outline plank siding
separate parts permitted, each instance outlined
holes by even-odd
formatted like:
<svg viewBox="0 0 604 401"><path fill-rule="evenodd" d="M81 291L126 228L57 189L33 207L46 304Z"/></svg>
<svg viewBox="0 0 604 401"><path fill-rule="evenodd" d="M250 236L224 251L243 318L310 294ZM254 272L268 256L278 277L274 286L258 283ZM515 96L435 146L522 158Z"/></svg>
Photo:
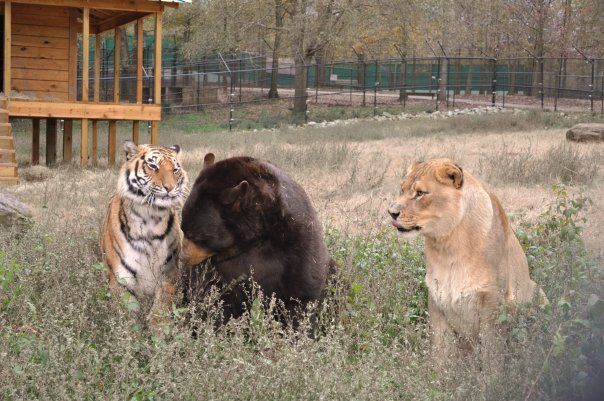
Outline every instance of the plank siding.
<svg viewBox="0 0 604 401"><path fill-rule="evenodd" d="M12 26L13 39L11 49L11 89L17 93L33 99L68 100L69 87L70 43L70 16L68 8L39 5L15 4L12 10Z"/></svg>

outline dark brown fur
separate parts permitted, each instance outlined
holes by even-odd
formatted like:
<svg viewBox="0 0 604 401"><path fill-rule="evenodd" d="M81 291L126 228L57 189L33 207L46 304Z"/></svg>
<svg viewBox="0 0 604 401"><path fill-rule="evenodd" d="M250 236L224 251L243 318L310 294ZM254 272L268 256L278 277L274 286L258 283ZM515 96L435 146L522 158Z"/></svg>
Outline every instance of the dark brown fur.
<svg viewBox="0 0 604 401"><path fill-rule="evenodd" d="M287 312L294 312L308 303L322 298L328 277L335 264L331 261L323 239L322 228L310 200L303 189L281 170L270 163L247 157L236 157L213 163L213 157L208 155L202 171L196 180L190 195L183 209L182 226L187 249L182 252L186 254L212 254L209 263L203 263L204 271L198 266L192 268L187 299L194 296L207 287L207 282L199 281L199 276L212 277L223 290L222 298L225 318L240 316L245 309L251 278L267 296L275 295L285 306Z"/></svg>

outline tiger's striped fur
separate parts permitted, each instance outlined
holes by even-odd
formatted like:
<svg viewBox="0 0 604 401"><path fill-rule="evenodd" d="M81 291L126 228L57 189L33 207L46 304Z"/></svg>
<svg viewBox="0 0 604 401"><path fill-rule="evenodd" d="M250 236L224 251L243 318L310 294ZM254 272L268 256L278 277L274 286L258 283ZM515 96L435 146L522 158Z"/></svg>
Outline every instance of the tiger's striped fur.
<svg viewBox="0 0 604 401"><path fill-rule="evenodd" d="M111 199L101 232L100 245L108 272L110 286L113 291L119 293L124 288L140 301L152 300L150 318L154 318L163 310L170 307L175 293L178 277L178 256L181 244L181 234L179 221L176 209L180 207L188 193L188 180L187 175L180 165L180 147L176 145L169 148L150 145L136 146L132 141L125 141L126 162L122 166L118 179L117 191Z"/></svg>

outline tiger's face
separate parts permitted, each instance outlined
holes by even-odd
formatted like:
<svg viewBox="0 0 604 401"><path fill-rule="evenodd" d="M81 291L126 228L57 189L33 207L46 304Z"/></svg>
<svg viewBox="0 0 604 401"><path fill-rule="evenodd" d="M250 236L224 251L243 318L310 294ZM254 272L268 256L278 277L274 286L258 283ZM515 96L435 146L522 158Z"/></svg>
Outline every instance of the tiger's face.
<svg viewBox="0 0 604 401"><path fill-rule="evenodd" d="M125 141L124 146L126 161L122 166L118 183L118 187L122 196L141 203L166 208L182 205L188 193L188 178L186 172L182 169L180 161L181 151L180 146L174 145L168 148L154 145L136 145L131 141Z"/></svg>

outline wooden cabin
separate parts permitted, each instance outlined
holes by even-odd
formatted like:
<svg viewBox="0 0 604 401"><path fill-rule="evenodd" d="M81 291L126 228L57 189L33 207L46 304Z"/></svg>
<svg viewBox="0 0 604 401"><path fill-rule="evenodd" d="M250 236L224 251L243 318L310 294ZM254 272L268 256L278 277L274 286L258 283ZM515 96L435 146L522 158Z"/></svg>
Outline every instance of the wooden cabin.
<svg viewBox="0 0 604 401"><path fill-rule="evenodd" d="M51 165L56 162L57 132L57 120L63 120L63 162L72 161L73 120L81 120L80 165L97 164L99 121L108 120L108 156L110 165L115 163L117 122L121 120L132 121L132 138L138 144L140 121L151 121L150 143L158 143L158 124L161 118L162 50L162 17L165 7L176 7L187 0L7 0L0 3L0 36L2 67L0 87L4 90L0 102L0 183L18 182L17 168L13 137L9 117L32 119L32 165L39 162L40 119L46 119L46 162ZM115 49L119 49L119 29L129 24L136 24L136 100L128 102L120 98L120 51L114 51L113 99L100 100L101 35L114 35ZM143 99L143 22L146 17L154 20L154 42L151 99ZM80 64L81 76L77 76Z"/></svg>

